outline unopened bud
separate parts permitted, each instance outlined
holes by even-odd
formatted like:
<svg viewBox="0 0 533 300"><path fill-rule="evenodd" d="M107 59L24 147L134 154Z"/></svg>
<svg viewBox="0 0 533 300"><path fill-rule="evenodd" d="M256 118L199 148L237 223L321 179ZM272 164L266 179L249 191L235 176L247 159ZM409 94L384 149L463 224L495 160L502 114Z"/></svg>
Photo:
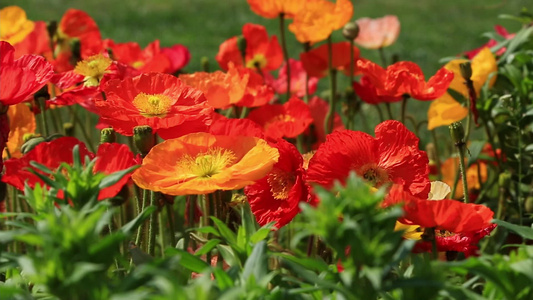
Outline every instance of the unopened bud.
<svg viewBox="0 0 533 300"><path fill-rule="evenodd" d="M472 72L471 63L469 62L464 62L459 65L460 67L460 71L461 75L466 81L470 80L472 76Z"/></svg>
<svg viewBox="0 0 533 300"><path fill-rule="evenodd" d="M155 137L151 127L146 125L141 126L136 126L133 131L134 133L134 143L141 156L144 158L155 144Z"/></svg>
<svg viewBox="0 0 533 300"><path fill-rule="evenodd" d="M511 180L511 175L508 171L499 174L498 183L500 187L509 189Z"/></svg>
<svg viewBox="0 0 533 300"><path fill-rule="evenodd" d="M360 29L360 28L356 22L348 22L343 28L342 33L344 37L348 40L352 40L356 39L359 33Z"/></svg>
<svg viewBox="0 0 533 300"><path fill-rule="evenodd" d="M244 58L246 55L247 42L243 35L241 35L237 37L237 46L240 52L242 57ZM243 63L245 63L244 60Z"/></svg>
<svg viewBox="0 0 533 300"><path fill-rule="evenodd" d="M73 123L68 122L63 124L63 128L64 130L65 136L69 136L70 137L74 136L74 127Z"/></svg>
<svg viewBox="0 0 533 300"><path fill-rule="evenodd" d="M25 154L32 150L34 148L39 144L43 142L45 142L45 138L38 136L40 137L35 137L30 139L24 143L21 147L21 153Z"/></svg>
<svg viewBox="0 0 533 300"><path fill-rule="evenodd" d="M450 134L455 145L458 146L463 146L464 144L465 132L463 127L461 123L459 122L455 122L450 125L449 126Z"/></svg>
<svg viewBox="0 0 533 300"><path fill-rule="evenodd" d="M202 71L207 72L209 72L209 58L204 56L203 58L202 56L200 63L201 63L201 67Z"/></svg>
<svg viewBox="0 0 533 300"><path fill-rule="evenodd" d="M100 144L107 143L114 143L116 140L116 136L115 132L113 128L105 128L101 130L100 139Z"/></svg>

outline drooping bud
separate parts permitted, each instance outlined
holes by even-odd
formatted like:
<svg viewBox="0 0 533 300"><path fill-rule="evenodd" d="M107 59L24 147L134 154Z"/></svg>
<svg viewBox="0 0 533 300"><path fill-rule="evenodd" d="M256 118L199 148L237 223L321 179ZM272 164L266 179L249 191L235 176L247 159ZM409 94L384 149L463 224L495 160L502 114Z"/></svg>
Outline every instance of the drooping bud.
<svg viewBox="0 0 533 300"><path fill-rule="evenodd" d="M450 125L449 126L450 134L455 145L458 146L464 146L465 141L464 140L465 136L465 132L461 122L455 122Z"/></svg>
<svg viewBox="0 0 533 300"><path fill-rule="evenodd" d="M464 62L459 65L460 67L460 72L462 77L467 81L468 81L471 79L472 75L472 70L471 63L469 62Z"/></svg>
<svg viewBox="0 0 533 300"><path fill-rule="evenodd" d="M342 31L343 36L348 40L352 40L356 39L359 33L360 29L360 28L356 22L348 22L344 27Z"/></svg>
<svg viewBox="0 0 533 300"><path fill-rule="evenodd" d="M100 140L100 144L107 143L112 143L116 142L116 136L115 132L113 128L105 128L101 130Z"/></svg>
<svg viewBox="0 0 533 300"><path fill-rule="evenodd" d="M133 131L134 133L133 140L134 138L134 143L141 156L144 158L155 144L155 137L151 127L146 125L141 126L136 126Z"/></svg>
<svg viewBox="0 0 533 300"><path fill-rule="evenodd" d="M63 124L63 128L65 135L66 136L70 136L70 137L74 136L74 124L69 122Z"/></svg>
<svg viewBox="0 0 533 300"><path fill-rule="evenodd" d="M35 137L30 139L24 143L21 147L21 153L24 154L28 153L30 151L34 148L39 144L46 141L44 137L38 136L40 137Z"/></svg>
<svg viewBox="0 0 533 300"><path fill-rule="evenodd" d="M245 64L246 50L247 46L247 42L243 35L239 35L241 36L237 36L237 46L240 52L243 59L243 64Z"/></svg>
<svg viewBox="0 0 533 300"><path fill-rule="evenodd" d="M201 67L202 71L207 72L209 72L209 58L205 56L201 58Z"/></svg>

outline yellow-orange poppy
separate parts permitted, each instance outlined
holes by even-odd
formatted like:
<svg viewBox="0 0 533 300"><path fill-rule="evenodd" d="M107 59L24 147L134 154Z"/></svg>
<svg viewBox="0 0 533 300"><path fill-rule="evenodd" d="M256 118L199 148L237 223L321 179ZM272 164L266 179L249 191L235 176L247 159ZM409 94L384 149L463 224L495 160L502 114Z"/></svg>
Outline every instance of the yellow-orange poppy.
<svg viewBox="0 0 533 300"><path fill-rule="evenodd" d="M27 19L26 12L21 8L17 6L9 6L0 10L0 40L5 41L13 45L17 43L22 41L26 36L32 32L35 26L34 22Z"/></svg>
<svg viewBox="0 0 533 300"><path fill-rule="evenodd" d="M296 13L304 6L306 0L247 0L250 7L253 12L265 18L275 18L282 14L283 14L285 18L293 18Z"/></svg>
<svg viewBox="0 0 533 300"><path fill-rule="evenodd" d="M468 114L468 110L458 102L454 100L450 94L447 93L432 102L428 111L428 129L430 130L440 126L446 126L463 119ZM480 91L484 84L488 81L488 86L492 87L496 79L497 63L494 55L489 48L483 48L471 61L472 74L471 81L472 79L476 95L479 95ZM454 72L454 78L448 87L468 98L468 91L460 72L460 64L469 61L465 59L457 59L449 62L445 65L445 68Z"/></svg>
<svg viewBox="0 0 533 300"><path fill-rule="evenodd" d="M305 5L294 17L293 23L289 25L289 30L295 34L298 41L302 43L315 43L325 40L333 31L341 28L351 19L353 12L353 6L350 0L337 0L335 4L326 0L308 0Z"/></svg>
<svg viewBox="0 0 533 300"><path fill-rule="evenodd" d="M481 161L471 165L467 170L466 173L468 188L470 192L471 196L475 197L472 192L481 189L481 183L484 183L487 179L487 165ZM450 186L453 186L456 174L458 170L459 166L459 158L455 157L456 158L450 158L443 162L441 166L442 173L443 177L443 181ZM463 197L463 187L460 179L455 192L455 194L450 197L454 199L459 199Z"/></svg>
<svg viewBox="0 0 533 300"><path fill-rule="evenodd" d="M228 190L239 189L251 184L264 177L278 160L279 154L277 149L268 145L266 141L255 137L214 135L207 133L194 133L175 139L167 140L155 146L144 159L141 167L132 176L133 180L139 187L172 195L203 194L209 193L219 190Z"/></svg>
<svg viewBox="0 0 533 300"><path fill-rule="evenodd" d="M36 124L35 117L28 106L24 103L20 103L18 104L9 106L8 112L7 112L9 120L10 125L9 126L10 128L8 140L6 146L6 150L9 151L10 156L14 158L18 158L22 156L21 150L20 150L23 143L23 138L25 134L34 133L36 129ZM3 157L7 157L7 153L8 152L4 151Z"/></svg>

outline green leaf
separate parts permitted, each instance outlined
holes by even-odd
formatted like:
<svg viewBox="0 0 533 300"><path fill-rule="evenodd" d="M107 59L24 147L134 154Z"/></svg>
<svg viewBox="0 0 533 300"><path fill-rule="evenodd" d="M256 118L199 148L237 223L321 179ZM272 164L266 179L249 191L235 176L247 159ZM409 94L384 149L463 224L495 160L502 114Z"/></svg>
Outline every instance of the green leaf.
<svg viewBox="0 0 533 300"><path fill-rule="evenodd" d="M165 252L167 256L175 255L179 255L180 259L179 261L180 265L189 270L198 273L202 273L205 269L211 267L207 263L196 256L189 253L181 249L177 248L168 248Z"/></svg>
<svg viewBox="0 0 533 300"><path fill-rule="evenodd" d="M211 217L222 237L231 245L236 245L237 241L237 238L235 233L231 230L220 220L214 217Z"/></svg>
<svg viewBox="0 0 533 300"><path fill-rule="evenodd" d="M496 224L516 233L524 238L528 239L533 240L533 228L529 227L516 225L508 222L496 219L495 219L491 222L496 223Z"/></svg>
<svg viewBox="0 0 533 300"><path fill-rule="evenodd" d="M131 167L130 168L113 173L109 175L102 179L98 186L100 190L101 189L108 187L113 185L119 181L127 174L132 172L136 169L140 167L140 165L135 165Z"/></svg>
<svg viewBox="0 0 533 300"><path fill-rule="evenodd" d="M250 241L255 244L256 243L262 240L265 240L268 236L271 231L273 226L274 226L275 222L272 222L266 225L261 228L250 237Z"/></svg>
<svg viewBox="0 0 533 300"><path fill-rule="evenodd" d="M222 291L230 288L234 286L234 280L223 270L219 268L215 268L213 271L213 274L217 283L219 287Z"/></svg>
<svg viewBox="0 0 533 300"><path fill-rule="evenodd" d="M266 249L267 249L265 241L261 241L255 245L253 250L251 254L246 261L244 267L243 272L243 276L246 280L253 274L256 281L260 281L263 277L267 275L268 271L268 257L266 253Z"/></svg>
<svg viewBox="0 0 533 300"><path fill-rule="evenodd" d="M470 154L468 157L467 167L468 165L469 167L472 163L476 162L486 142L485 141L475 140L476 141L471 141L471 142L468 147L469 152Z"/></svg>
<svg viewBox="0 0 533 300"><path fill-rule="evenodd" d="M199 249L195 252L196 257L197 256L200 256L208 253L209 252L218 245L221 241L222 240L216 239L211 239Z"/></svg>
<svg viewBox="0 0 533 300"><path fill-rule="evenodd" d="M128 235L130 234L142 224L152 213L156 211L156 207L154 206L147 206L136 218L129 222L121 228L120 227L120 231Z"/></svg>

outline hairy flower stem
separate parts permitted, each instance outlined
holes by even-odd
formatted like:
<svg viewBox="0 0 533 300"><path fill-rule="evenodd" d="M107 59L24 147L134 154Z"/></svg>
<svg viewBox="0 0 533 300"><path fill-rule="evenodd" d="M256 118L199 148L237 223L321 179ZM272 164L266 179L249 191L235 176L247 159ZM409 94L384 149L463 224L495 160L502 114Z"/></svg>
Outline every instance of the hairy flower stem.
<svg viewBox="0 0 533 300"><path fill-rule="evenodd" d="M388 103L385 103L386 108L389 120L394 120L393 113L392 115L391 107L390 103L386 102Z"/></svg>
<svg viewBox="0 0 533 300"><path fill-rule="evenodd" d="M76 127L80 129L82 134L84 138L87 142L86 144L89 149L93 152L95 152L95 151L92 140L86 130L86 126L82 123L77 113L77 105L75 109L71 106L66 106L69 111L71 115L71 117L73 121L72 123L77 125Z"/></svg>
<svg viewBox="0 0 533 300"><path fill-rule="evenodd" d="M146 208L147 204L149 191L144 189L142 191L142 196L139 200L140 207L138 210L138 214L140 214ZM139 248L143 231L143 224L141 224L138 228L136 237L135 242L135 246L136 244Z"/></svg>
<svg viewBox="0 0 533 300"><path fill-rule="evenodd" d="M158 220L157 216L158 212L156 211L150 215L149 225L148 238L149 236L148 243L148 254L152 256L156 255L155 254L155 243L157 231L157 220ZM151 207L156 205L156 200L157 192L151 191L150 192L150 203Z"/></svg>
<svg viewBox="0 0 533 300"><path fill-rule="evenodd" d="M328 49L328 63L330 82L330 92L331 90L330 99L330 104L329 110L326 116L325 123L325 133L328 134L332 132L333 128L334 118L334 114L336 106L336 83L337 85L336 78L337 70L333 68L332 59L333 61L332 44L331 36L329 36L327 41Z"/></svg>
<svg viewBox="0 0 533 300"><path fill-rule="evenodd" d="M286 93L287 97L287 100L290 99L291 93L291 75L289 61L288 49L287 47L285 33L284 17L284 13L280 13L279 18L280 31L280 35L282 46L284 59L286 68L287 84L287 89Z"/></svg>
<svg viewBox="0 0 533 300"><path fill-rule="evenodd" d="M466 172L465 161L465 150L466 146L463 144L461 145L456 145L458 149L459 157L459 165L460 169L463 188L464 196L464 202L467 203L469 202L469 194L468 189Z"/></svg>
<svg viewBox="0 0 533 300"><path fill-rule="evenodd" d="M401 106L401 122L405 125L406 112L407 102L409 98L409 95L403 95L402 99L403 98Z"/></svg>

